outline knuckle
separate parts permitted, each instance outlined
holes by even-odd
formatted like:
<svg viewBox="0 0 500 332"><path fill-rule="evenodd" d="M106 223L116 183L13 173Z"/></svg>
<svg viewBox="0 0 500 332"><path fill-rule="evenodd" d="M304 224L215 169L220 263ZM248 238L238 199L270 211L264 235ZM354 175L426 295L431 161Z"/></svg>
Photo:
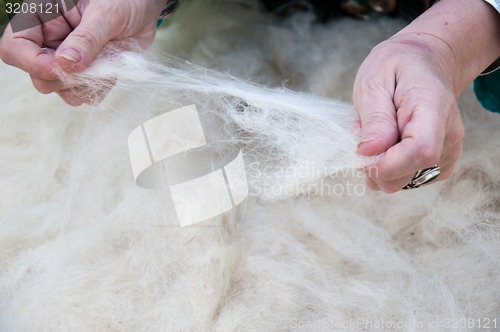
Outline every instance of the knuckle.
<svg viewBox="0 0 500 332"><path fill-rule="evenodd" d="M384 84L383 80L378 73L379 69L372 66L369 66L365 63L363 63L360 68L356 76L354 83L353 96L355 102L367 96L383 94L384 90Z"/></svg>
<svg viewBox="0 0 500 332"><path fill-rule="evenodd" d="M371 124L379 122L387 122L391 121L391 123L394 119L394 116L389 114L385 112L375 110L367 114L364 125Z"/></svg>
<svg viewBox="0 0 500 332"><path fill-rule="evenodd" d="M84 46L91 49L97 49L99 46L99 40L95 33L87 30L76 30L72 33L72 37L76 38L86 45Z"/></svg>
<svg viewBox="0 0 500 332"><path fill-rule="evenodd" d="M387 112L380 111L374 110L364 116L362 123L362 128L365 127L371 128L376 127L384 128L386 129L391 128L395 131L397 131L397 128L395 124L395 120L394 115ZM393 134L395 133L390 133Z"/></svg>
<svg viewBox="0 0 500 332"><path fill-rule="evenodd" d="M383 88L383 84L380 83L378 79L371 78L365 80L359 81L356 86L357 87L356 91L357 95L355 96L364 96L377 95L381 94L384 90ZM373 77L374 74L370 75ZM374 76L377 77L379 76Z"/></svg>

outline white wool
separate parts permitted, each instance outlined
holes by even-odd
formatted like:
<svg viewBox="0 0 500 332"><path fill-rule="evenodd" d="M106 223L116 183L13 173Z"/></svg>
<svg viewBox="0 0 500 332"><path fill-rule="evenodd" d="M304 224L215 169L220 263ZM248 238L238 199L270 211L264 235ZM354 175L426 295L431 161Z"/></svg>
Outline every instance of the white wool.
<svg viewBox="0 0 500 332"><path fill-rule="evenodd" d="M370 163L371 158L361 158L355 154L357 139L353 130L356 114L353 107L328 99L283 88L266 88L165 55L161 59L147 58L137 53L116 51L110 44L103 54L87 71L76 75L67 75L61 72L61 77L68 87L92 87L81 92L83 98L97 100L99 92L111 89L116 82L106 104L98 108L99 112L113 104L115 98L121 98L125 92L130 99L140 103L140 116L144 120L173 109L171 105L181 106L195 104L201 118L203 128L209 144L222 146L222 152L230 154L242 150L246 161L251 193L262 198L267 198L296 195L298 190L306 193L310 191L305 184L331 174L346 173L355 174L357 169ZM131 114L138 112L130 106L119 112ZM142 123L136 121L129 130Z"/></svg>
<svg viewBox="0 0 500 332"><path fill-rule="evenodd" d="M498 326L500 290L500 117L481 109L469 90L460 100L466 128L463 156L452 179L416 190L389 195L366 191L358 195L339 193L297 195L271 202L253 196L244 205L219 219L216 226L178 228L173 221L175 212L166 192L138 188L132 178L126 141L131 130L152 117L195 101L209 118L207 134L213 142L221 130L250 156L259 158L257 146L267 153L261 157L286 166L309 159L317 165L345 166L354 159L355 138L350 129L352 108L311 96L278 89L282 82L291 88L348 101L356 67L372 46L402 24L388 20L361 22L343 19L324 26L308 23L309 15L299 15L281 24L249 8L223 1L196 1L180 8L172 25L161 32L156 44L163 50L196 63L239 77L247 83L209 71L197 88L181 93L176 84L194 86L193 79L202 76L203 69L174 61L174 68L125 53L122 64L132 59L130 67L112 75L122 79L101 106L70 108L53 95L43 96L34 91L26 74L1 64L1 83L0 139L0 331L230 331L343 330L352 320L360 322L352 330L375 330L374 324L404 322L404 331L443 331L443 325L435 328L434 322L458 324L457 330L474 330L496 317ZM268 134L260 112L232 112L239 99L258 105L259 99L260 94L267 107L275 94L304 106L317 100L320 106L308 114L303 107L277 107L265 117L275 125ZM322 183L340 188L364 183L357 173L321 178ZM278 113L286 120L299 113L306 127L287 127L278 121ZM268 143L276 137L295 137L290 143L278 139L279 149L270 154ZM142 74L156 75L151 84L133 69L154 65ZM216 84L220 80L248 89L248 94ZM315 120L332 115L332 133ZM162 73L166 69L177 79L169 83ZM276 88L266 89L250 84L250 80ZM246 135L233 135L240 126L245 126ZM306 147L313 140L334 145L313 144L314 150ZM475 321L460 329L461 318ZM219 89L216 94L201 89L208 86ZM173 93L167 96L157 94L162 88ZM314 181L293 176L290 181ZM304 132L307 144L296 138ZM328 158L328 148L339 154ZM136 85L126 78L140 78ZM225 100L227 94L238 98Z"/></svg>

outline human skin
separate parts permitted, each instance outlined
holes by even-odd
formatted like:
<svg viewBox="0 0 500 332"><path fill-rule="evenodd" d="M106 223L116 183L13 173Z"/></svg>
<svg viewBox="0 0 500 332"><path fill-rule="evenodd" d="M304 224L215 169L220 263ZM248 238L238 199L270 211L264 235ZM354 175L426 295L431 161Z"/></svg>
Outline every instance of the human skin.
<svg viewBox="0 0 500 332"><path fill-rule="evenodd" d="M0 58L6 63L26 71L31 77L32 83L38 91L45 94L56 92L68 103L75 106L89 101L81 99L70 90L66 89L55 73L54 68L58 66L68 72L76 72L81 71L88 67L108 41L120 41L132 38L140 48L148 48L155 37L157 19L162 9L166 4L166 0L122 0L118 1L104 0L79 0L78 5L63 16L30 29L14 33L9 25L0 41ZM124 49L130 45L123 44Z"/></svg>
<svg viewBox="0 0 500 332"><path fill-rule="evenodd" d="M376 46L362 64L356 77L353 98L356 109L359 115L362 138L357 151L362 155L380 155L379 159L367 173L367 183L370 188L390 193L401 190L412 178L417 171L437 164L442 168L438 180L445 179L452 175L456 163L462 152L463 125L455 99L466 86L500 55L500 15L488 4L481 0L442 0L391 38ZM157 17L167 0L119 0L80 0L77 7L65 16L31 29L13 33L9 27L0 41L0 56L4 62L20 68L29 73L36 89L42 93L56 92L70 105L78 105L85 102L63 86L52 69L58 66L69 72L81 71L88 66L108 41L135 38L143 48L149 46L154 38Z"/></svg>
<svg viewBox="0 0 500 332"><path fill-rule="evenodd" d="M456 99L468 84L500 56L500 16L494 8L482 0L442 0L392 37L376 46L361 65L355 80L353 98L354 104L359 115L362 138L358 146L358 153L365 156L380 155L377 161L366 173L367 184L372 189L392 193L399 191L410 182L417 171L435 165L442 167L438 181L452 176L457 161L461 155L464 130Z"/></svg>

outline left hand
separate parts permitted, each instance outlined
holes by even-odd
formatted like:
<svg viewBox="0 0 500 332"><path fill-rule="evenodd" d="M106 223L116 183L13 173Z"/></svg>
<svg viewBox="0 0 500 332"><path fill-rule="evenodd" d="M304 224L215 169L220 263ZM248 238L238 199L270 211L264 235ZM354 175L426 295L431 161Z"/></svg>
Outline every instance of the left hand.
<svg viewBox="0 0 500 332"><path fill-rule="evenodd" d="M54 72L54 68L58 66L67 72L79 72L88 67L108 41L120 41L130 38L136 39L138 47L145 48L151 44L155 35L157 20L162 7L166 4L164 0L80 0L76 6L61 16L47 22L43 22L32 28L16 32L9 25L0 41L0 57L6 63L19 68L30 74L33 84L38 91L44 94L54 92L58 93L66 102L72 105L77 105L96 101L84 99L86 87L77 87L80 93L74 94L75 90L66 88Z"/></svg>

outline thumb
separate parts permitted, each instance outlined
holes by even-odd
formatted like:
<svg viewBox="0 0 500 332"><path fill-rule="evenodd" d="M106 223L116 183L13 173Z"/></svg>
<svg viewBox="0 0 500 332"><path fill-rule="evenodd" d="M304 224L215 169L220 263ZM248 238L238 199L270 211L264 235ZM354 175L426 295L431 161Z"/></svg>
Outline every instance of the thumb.
<svg viewBox="0 0 500 332"><path fill-rule="evenodd" d="M103 19L102 14L94 14L86 15L91 8L88 8L86 13L83 16L81 22L65 39L58 48L55 54L55 60L57 64L67 71L80 71L88 67L107 42L114 38L116 34L116 24L113 19L107 20Z"/></svg>
<svg viewBox="0 0 500 332"><path fill-rule="evenodd" d="M396 115L396 110L389 93L385 94L377 93L372 90L370 93L357 93L355 88L354 99L354 104L360 118L361 126L361 139L358 145L357 153L367 156L377 155L385 151L398 142L399 137L399 133Z"/></svg>

